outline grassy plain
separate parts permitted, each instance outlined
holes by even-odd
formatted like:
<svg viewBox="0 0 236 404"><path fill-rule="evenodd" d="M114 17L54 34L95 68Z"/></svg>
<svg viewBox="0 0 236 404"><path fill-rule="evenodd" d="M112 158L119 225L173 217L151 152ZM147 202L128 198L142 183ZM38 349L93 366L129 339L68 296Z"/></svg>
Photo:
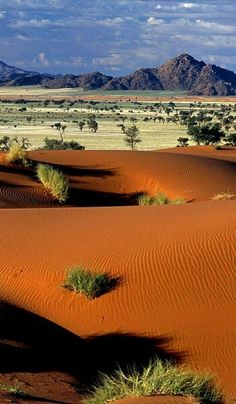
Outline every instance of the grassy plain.
<svg viewBox="0 0 236 404"><path fill-rule="evenodd" d="M176 146L178 138L186 136L186 127L174 122L161 122L150 119L158 115L167 118L166 110L158 110L156 105L161 103L165 107L171 101L175 103L175 112L177 113L181 110L189 110L191 100L182 92L136 91L105 92L101 91L84 91L80 89L43 89L39 87L0 87L0 137L7 136L12 138L16 136L20 139L24 137L28 138L31 144L31 148L37 148L43 146L44 137L59 138L59 133L51 126L56 122L60 122L67 127L64 134L64 141L75 140L83 145L88 150L123 150L127 148L124 142L124 135L118 125L123 123L127 127L132 125L132 119L137 118L136 124L140 132L142 141L139 145L138 150L153 150L161 148L167 148ZM91 114L95 116L98 123L98 133L91 132L86 124L81 132L77 123L82 120L86 121ZM205 100L205 104L211 108L214 103L216 110L223 101L215 97L209 100ZM223 100L225 104L232 103L232 98ZM200 109L195 99L196 110ZM65 100L61 105L55 102ZM25 104L24 100L32 101ZM43 102L48 99L48 104ZM124 122L120 118L124 116ZM153 106L153 111L149 108Z"/></svg>

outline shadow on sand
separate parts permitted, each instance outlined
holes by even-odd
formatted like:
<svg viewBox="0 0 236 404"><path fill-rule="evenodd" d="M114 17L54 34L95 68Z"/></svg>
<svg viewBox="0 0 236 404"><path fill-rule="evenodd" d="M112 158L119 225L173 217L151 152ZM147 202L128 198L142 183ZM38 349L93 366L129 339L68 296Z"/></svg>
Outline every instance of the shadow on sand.
<svg viewBox="0 0 236 404"><path fill-rule="evenodd" d="M151 338L133 334L113 333L102 335L95 335L88 338L81 338L59 326L30 312L4 304L1 310L0 349L0 373L25 372L63 371L73 377L77 388L80 393L85 392L92 384L96 383L99 372L110 374L119 367L125 370L130 366L134 365L138 368L145 366L150 360L158 357L162 360L167 360L177 363L181 362L183 355L167 348L171 341L170 338L164 337Z"/></svg>

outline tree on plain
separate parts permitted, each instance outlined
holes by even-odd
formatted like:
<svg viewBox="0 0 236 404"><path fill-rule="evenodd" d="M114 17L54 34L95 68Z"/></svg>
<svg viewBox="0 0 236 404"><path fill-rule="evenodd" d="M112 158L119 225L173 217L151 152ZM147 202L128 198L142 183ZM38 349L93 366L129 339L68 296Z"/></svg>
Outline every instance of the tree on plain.
<svg viewBox="0 0 236 404"><path fill-rule="evenodd" d="M137 144L142 142L141 138L139 136L139 130L136 125L133 125L133 126L126 129L125 132L125 136L124 140L129 147L133 150L136 149Z"/></svg>

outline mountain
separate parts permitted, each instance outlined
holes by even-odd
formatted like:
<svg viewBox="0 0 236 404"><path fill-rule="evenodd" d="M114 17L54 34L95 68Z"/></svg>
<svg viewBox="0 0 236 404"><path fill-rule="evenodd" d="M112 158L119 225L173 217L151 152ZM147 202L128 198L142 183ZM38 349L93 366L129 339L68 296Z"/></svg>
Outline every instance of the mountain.
<svg viewBox="0 0 236 404"><path fill-rule="evenodd" d="M203 95L207 96L218 95L223 96L236 94L236 74L230 71L211 64L206 64L202 61L198 61L188 54L183 54L179 56L171 59L167 62L159 67L151 69L141 69L134 72L134 73L124 77L115 78L108 82L103 88L107 90L129 90L133 89L142 90L180 90L187 91L193 95Z"/></svg>
<svg viewBox="0 0 236 404"><path fill-rule="evenodd" d="M48 77L50 77L51 76L46 74L44 75L43 75L39 73L31 71L27 71L13 66L8 65L2 61L0 61L0 86L19 86L32 85L41 84L44 79Z"/></svg>
<svg viewBox="0 0 236 404"><path fill-rule="evenodd" d="M207 64L202 61L198 61L188 54L182 54L177 57L171 59L161 66L153 68L142 68L128 75L114 78L98 72L88 74L76 75L71 74L54 76L35 72L31 72L8 65L0 61L0 86L15 86L40 84L45 88L63 88L67 87L72 88L80 87L86 90L93 90L97 89L108 90L182 90L187 92L192 95L219 96L236 95L236 73L211 64Z"/></svg>
<svg viewBox="0 0 236 404"><path fill-rule="evenodd" d="M46 88L73 88L80 87L88 90L92 90L100 88L104 86L108 82L113 78L113 77L104 75L98 72L93 72L95 73L81 75L77 76L73 75L67 75L54 78L55 79L49 78L45 78L42 82L42 86Z"/></svg>

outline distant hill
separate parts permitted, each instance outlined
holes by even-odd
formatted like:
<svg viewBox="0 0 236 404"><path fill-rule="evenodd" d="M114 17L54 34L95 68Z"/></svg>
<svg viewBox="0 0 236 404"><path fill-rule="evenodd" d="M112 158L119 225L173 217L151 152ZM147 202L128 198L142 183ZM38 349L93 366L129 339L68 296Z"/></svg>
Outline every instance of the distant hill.
<svg viewBox="0 0 236 404"><path fill-rule="evenodd" d="M41 84L43 80L49 77L55 77L46 74L44 75L36 72L28 71L12 66L8 65L2 61L0 61L0 86L15 86L36 85Z"/></svg>
<svg viewBox="0 0 236 404"><path fill-rule="evenodd" d="M236 73L211 64L207 64L202 61L198 61L188 54L182 54L179 56L171 59L161 66L154 68L142 68L129 75L114 78L98 72L80 75L65 75L55 76L34 72L30 72L7 65L3 62L0 62L0 86L15 86L41 84L44 88L73 88L80 87L89 90L101 89L104 90L182 90L187 92L192 95L219 96L236 95Z"/></svg>

